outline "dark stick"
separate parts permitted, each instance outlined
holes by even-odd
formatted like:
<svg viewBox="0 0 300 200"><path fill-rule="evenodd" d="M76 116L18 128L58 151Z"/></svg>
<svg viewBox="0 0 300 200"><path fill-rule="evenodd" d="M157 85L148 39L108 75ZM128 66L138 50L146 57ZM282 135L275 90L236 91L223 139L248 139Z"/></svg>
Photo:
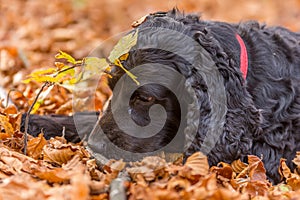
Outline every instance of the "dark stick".
<svg viewBox="0 0 300 200"><path fill-rule="evenodd" d="M121 171L116 179L113 180L110 185L109 199L114 200L126 200L127 198L125 186L124 187L125 182L130 180L130 179L129 175L125 172L123 172Z"/></svg>
<svg viewBox="0 0 300 200"><path fill-rule="evenodd" d="M41 93L44 89L45 87L49 85L49 83L47 82L45 82L40 89L34 100L34 101L31 105L27 112L26 113L24 128L25 128L24 139L24 148L23 152L25 156L27 153L27 138L28 130L29 120L30 112L31 112Z"/></svg>

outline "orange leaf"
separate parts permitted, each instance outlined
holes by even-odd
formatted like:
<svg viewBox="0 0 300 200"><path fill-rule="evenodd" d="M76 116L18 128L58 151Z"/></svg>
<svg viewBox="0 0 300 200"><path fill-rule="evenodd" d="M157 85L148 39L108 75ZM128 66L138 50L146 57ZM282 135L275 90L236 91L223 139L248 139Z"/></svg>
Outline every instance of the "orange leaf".
<svg viewBox="0 0 300 200"><path fill-rule="evenodd" d="M245 188L245 190L251 197L252 198L256 196L266 196L268 191L268 185L265 183L261 181L253 181L249 182Z"/></svg>
<svg viewBox="0 0 300 200"><path fill-rule="evenodd" d="M287 185L291 186L292 189L296 191L300 189L300 176L299 176L295 174L293 174L292 177L291 177L286 180L287 184Z"/></svg>
<svg viewBox="0 0 300 200"><path fill-rule="evenodd" d="M297 151L296 156L293 160L293 163L298 167L296 168L300 168L300 152L298 152Z"/></svg>
<svg viewBox="0 0 300 200"><path fill-rule="evenodd" d="M291 171L287 165L285 161L287 160L282 158L280 160L280 165L278 169L279 174L281 175L281 179L283 178L287 179L287 178L291 177L292 174Z"/></svg>
<svg viewBox="0 0 300 200"><path fill-rule="evenodd" d="M67 171L61 168L57 168L53 169L46 169L39 171L35 172L34 174L41 179L46 180L51 183L62 183L62 182L70 180L71 177L70 176L67 172Z"/></svg>
<svg viewBox="0 0 300 200"><path fill-rule="evenodd" d="M35 159L38 159L40 156L42 152L43 148L47 143L46 139L43 136L43 134L39 134L39 136L28 141L27 149L28 155Z"/></svg>
<svg viewBox="0 0 300 200"><path fill-rule="evenodd" d="M192 169L191 174L192 175L197 175L204 176L208 174L209 170L209 166L207 158L204 154L200 152L197 152L188 157L184 166L186 166Z"/></svg>
<svg viewBox="0 0 300 200"><path fill-rule="evenodd" d="M0 126L5 129L5 133L6 133L10 136L12 136L14 132L13 128L7 117L7 116L0 114ZM1 139L3 139L2 137Z"/></svg>
<svg viewBox="0 0 300 200"><path fill-rule="evenodd" d="M236 160L231 163L231 166L234 172L239 173L240 173L249 165L243 162L239 159L240 160Z"/></svg>
<svg viewBox="0 0 300 200"><path fill-rule="evenodd" d="M18 112L16 106L12 104L9 105L5 108L3 112L6 114L17 114Z"/></svg>
<svg viewBox="0 0 300 200"><path fill-rule="evenodd" d="M69 147L68 147L57 149L52 148L48 146L44 146L43 151L44 159L42 160L49 162L53 162L57 164L61 165L68 162L68 161L72 159L72 157L77 153L74 151Z"/></svg>
<svg viewBox="0 0 300 200"><path fill-rule="evenodd" d="M264 167L263 162L256 156L252 155L248 155L249 171L249 176L251 180L264 181L266 181L267 177L266 175L266 171Z"/></svg>
<svg viewBox="0 0 300 200"><path fill-rule="evenodd" d="M226 165L222 167L217 167L215 166L211 167L210 171L211 169L211 171L216 173L216 174L225 178L229 179L229 180L233 178L233 171L231 167L229 166L231 165Z"/></svg>

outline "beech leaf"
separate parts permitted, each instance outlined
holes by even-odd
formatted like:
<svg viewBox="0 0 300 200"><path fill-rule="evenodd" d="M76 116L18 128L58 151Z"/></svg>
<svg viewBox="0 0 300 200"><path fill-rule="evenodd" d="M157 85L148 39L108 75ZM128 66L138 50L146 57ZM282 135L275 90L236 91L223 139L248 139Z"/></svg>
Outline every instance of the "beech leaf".
<svg viewBox="0 0 300 200"><path fill-rule="evenodd" d="M59 53L55 55L55 58L58 59L66 59L69 63L76 64L79 62L77 61L70 55L69 54L62 51L59 51Z"/></svg>
<svg viewBox="0 0 300 200"><path fill-rule="evenodd" d="M113 63L123 55L128 53L132 47L136 45L137 41L138 31L137 29L136 31L129 34L121 38L110 53L109 58L108 56L109 61Z"/></svg>

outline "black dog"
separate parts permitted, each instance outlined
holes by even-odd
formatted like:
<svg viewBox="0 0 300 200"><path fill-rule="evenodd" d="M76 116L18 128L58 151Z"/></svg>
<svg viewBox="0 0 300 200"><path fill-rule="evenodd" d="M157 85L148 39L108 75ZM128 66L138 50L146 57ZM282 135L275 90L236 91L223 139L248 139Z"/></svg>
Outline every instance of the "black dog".
<svg viewBox="0 0 300 200"><path fill-rule="evenodd" d="M269 178L275 182L280 181L277 171L280 158L286 158L288 165L292 167L292 161L297 150L300 150L300 34L291 32L281 27L266 27L252 21L238 24L230 24L226 23L200 20L196 15L184 15L175 10L165 13L157 13L149 15L133 32L138 30L137 47L130 51L128 59L122 62L123 66L129 70L134 69L138 66L145 66L145 77L149 73L162 73L159 81L166 82L170 85L176 85L175 91L159 83L144 84L132 93L126 92L130 95L129 102L124 102L128 108L130 119L142 127L146 127L156 117L148 115L150 109L155 103L164 107L166 119L162 129L156 134L148 137L140 138L129 134L121 128L114 118L113 109L119 108L111 103L99 124L106 137L89 136L97 151L104 152L113 151L107 144L109 140L120 149L136 153L146 153L158 150L167 145L172 144L166 149L173 152L185 150L185 156L200 150L210 128L210 124L220 126L219 122L215 122L214 112L219 112L224 105L220 105L220 109L215 109L212 96L218 91L211 91L210 85L213 85L214 75L200 72L202 70L187 58L197 50L196 46L191 46L176 38L176 34L186 36L196 43L200 50L204 49L215 64L217 70L221 77L221 82L226 100L225 105L224 123L221 128L215 131L222 130L221 134L216 138L208 152L209 163L215 166L219 161L230 162L239 158L245 159L247 155L253 154L263 158L267 172ZM62 127L66 127L66 138L70 140L77 140L76 134L76 128L72 117L54 116L31 116L29 132L36 135L42 127L48 137L53 133L57 134ZM90 134L96 121L89 113L78 113L79 126L84 128L77 131ZM113 89L126 72L116 66L112 71L113 77L110 81L110 87ZM159 65L167 66L171 70L179 72L186 80L171 77L158 69ZM187 84L195 92L198 107L191 108L192 97L187 98ZM194 124L196 128L196 134L193 138L188 130ZM113 94L116 99L127 89L121 85L121 91ZM176 49L180 48L182 55L170 50L168 43ZM160 44L155 44L162 41L168 46L168 49L161 48ZM176 32L175 37L165 34L166 31ZM200 113L196 118L192 113ZM191 145L186 145L187 141L191 141ZM195 123L190 121L194 117Z"/></svg>

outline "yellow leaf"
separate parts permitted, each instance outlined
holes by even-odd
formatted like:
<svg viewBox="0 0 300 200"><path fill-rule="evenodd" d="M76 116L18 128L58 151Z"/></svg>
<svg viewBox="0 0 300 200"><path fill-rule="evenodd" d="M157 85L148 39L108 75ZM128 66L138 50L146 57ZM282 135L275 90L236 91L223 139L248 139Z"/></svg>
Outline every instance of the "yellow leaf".
<svg viewBox="0 0 300 200"><path fill-rule="evenodd" d="M119 59L122 61L127 60L127 59L129 55L129 53L125 53L127 54L123 54L122 57L121 55Z"/></svg>
<svg viewBox="0 0 300 200"><path fill-rule="evenodd" d="M95 75L101 76L102 73L109 67L109 63L107 62L105 58L89 57L85 57L87 58L84 58L83 80L85 80Z"/></svg>
<svg viewBox="0 0 300 200"><path fill-rule="evenodd" d="M35 71L30 74L28 79L22 80L24 81L22 82L27 84L32 81L41 82L39 83L48 82L55 82L55 78L54 78L51 76L50 75L56 72L56 69L54 68L50 68L43 70L39 70Z"/></svg>
<svg viewBox="0 0 300 200"><path fill-rule="evenodd" d="M58 51L60 52L56 55L55 56L56 59L66 59L69 63L76 64L78 63L72 56L62 51Z"/></svg>
<svg viewBox="0 0 300 200"><path fill-rule="evenodd" d="M61 62L55 62L54 64L57 68L57 69L61 70L64 66L65 68L65 64Z"/></svg>
<svg viewBox="0 0 300 200"><path fill-rule="evenodd" d="M134 46L135 46L137 42L138 30L138 28L136 31L121 38L110 53L109 58L108 56L109 61L113 63L123 55L129 53L130 49Z"/></svg>
<svg viewBox="0 0 300 200"><path fill-rule="evenodd" d="M125 71L125 72L137 85L141 85L140 84L136 79L138 78L134 75L123 66L119 59L117 59L115 63L115 64Z"/></svg>
<svg viewBox="0 0 300 200"><path fill-rule="evenodd" d="M67 66L63 65L65 66L60 65L60 70L54 69L56 68L51 68L43 70L39 70L34 72L29 75L29 78L23 81L24 83L28 83L31 81L35 81L40 83L44 83L46 82L54 84L59 84L65 82L66 86L68 84L73 84L77 83L79 79L76 77L75 76L75 71L74 67Z"/></svg>

